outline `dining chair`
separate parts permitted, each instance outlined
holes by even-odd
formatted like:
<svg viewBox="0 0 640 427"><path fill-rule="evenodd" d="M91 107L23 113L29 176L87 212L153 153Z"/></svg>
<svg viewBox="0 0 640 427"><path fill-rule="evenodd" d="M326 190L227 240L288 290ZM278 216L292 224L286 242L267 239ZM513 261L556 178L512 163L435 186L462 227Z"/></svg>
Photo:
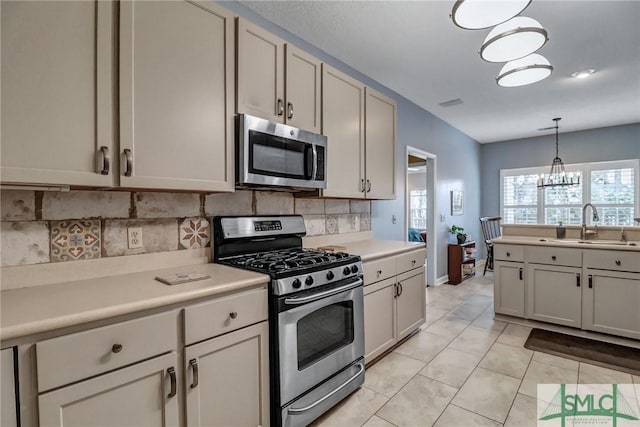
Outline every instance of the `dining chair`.
<svg viewBox="0 0 640 427"><path fill-rule="evenodd" d="M501 217L481 217L480 219L481 227L486 248L487 256L483 273L483 277L486 273L487 269L493 271L494 267L493 248L493 244L490 240L501 236L501 229L500 225Z"/></svg>

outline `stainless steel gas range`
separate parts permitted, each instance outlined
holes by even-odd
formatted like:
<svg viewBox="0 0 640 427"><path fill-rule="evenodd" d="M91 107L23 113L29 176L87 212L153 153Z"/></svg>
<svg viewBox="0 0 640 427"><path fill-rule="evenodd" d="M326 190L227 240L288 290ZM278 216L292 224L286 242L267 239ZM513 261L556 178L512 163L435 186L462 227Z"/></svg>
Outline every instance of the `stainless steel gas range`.
<svg viewBox="0 0 640 427"><path fill-rule="evenodd" d="M304 426L308 424L362 385L364 381L364 339L362 263L359 257L343 253L332 253L302 248L302 237L306 234L303 217L298 215L285 216L215 217L213 221L214 237L214 262L268 274L271 278L269 296L271 403L271 421L274 426Z"/></svg>

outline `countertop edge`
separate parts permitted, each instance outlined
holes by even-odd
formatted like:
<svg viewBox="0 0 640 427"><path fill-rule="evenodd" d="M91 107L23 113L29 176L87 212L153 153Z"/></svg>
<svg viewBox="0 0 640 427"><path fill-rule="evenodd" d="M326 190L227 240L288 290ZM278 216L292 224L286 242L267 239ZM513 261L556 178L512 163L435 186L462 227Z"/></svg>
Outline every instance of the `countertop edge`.
<svg viewBox="0 0 640 427"><path fill-rule="evenodd" d="M640 246L611 245L605 244L599 244L595 245L586 243L581 243L570 241L548 241L556 239L549 238L528 236L502 236L492 240L492 243L497 244L506 244L534 246L559 247L573 248L591 250L612 250L617 251L640 252Z"/></svg>

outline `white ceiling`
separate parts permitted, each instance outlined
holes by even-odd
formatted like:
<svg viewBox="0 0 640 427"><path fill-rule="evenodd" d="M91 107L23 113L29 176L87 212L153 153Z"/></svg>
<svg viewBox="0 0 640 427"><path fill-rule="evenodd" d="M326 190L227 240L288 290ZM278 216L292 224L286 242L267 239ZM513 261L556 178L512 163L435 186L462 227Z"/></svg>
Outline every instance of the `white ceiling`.
<svg viewBox="0 0 640 427"><path fill-rule="evenodd" d="M537 19L549 32L549 41L538 53L546 56L554 67L552 76L538 83L518 88L500 88L494 81L503 64L484 62L477 53L489 30L464 30L454 26L449 16L455 0L443 1L239 1L244 5L274 23L390 88L482 143L550 134L554 131L541 132L536 129L553 125L552 118L562 117L560 132L565 132L640 122L640 1L534 0L522 15ZM597 72L588 79L580 80L570 77L573 72L591 67ZM461 97L463 104L445 108L437 104Z"/></svg>

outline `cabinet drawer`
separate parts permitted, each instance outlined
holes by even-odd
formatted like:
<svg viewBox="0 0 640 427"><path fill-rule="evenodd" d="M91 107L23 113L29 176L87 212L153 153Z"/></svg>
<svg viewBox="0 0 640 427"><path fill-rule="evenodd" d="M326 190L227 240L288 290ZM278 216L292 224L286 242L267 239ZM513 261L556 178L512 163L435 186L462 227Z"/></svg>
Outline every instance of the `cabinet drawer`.
<svg viewBox="0 0 640 427"><path fill-rule="evenodd" d="M38 342L36 349L38 388L40 392L92 376L176 349L177 339L177 311L173 310L168 312L98 328Z"/></svg>
<svg viewBox="0 0 640 427"><path fill-rule="evenodd" d="M584 252L584 266L588 268L619 271L640 272L640 251L586 250Z"/></svg>
<svg viewBox="0 0 640 427"><path fill-rule="evenodd" d="M258 289L223 297L185 308L185 344L188 345L226 333L267 319L268 315L267 302L267 289Z"/></svg>
<svg viewBox="0 0 640 427"><path fill-rule="evenodd" d="M396 257L392 256L372 261L365 262L363 265L364 273L365 286L396 275L397 262Z"/></svg>
<svg viewBox="0 0 640 427"><path fill-rule="evenodd" d="M425 261L426 249L421 249L398 255L397 257L397 273L399 274L412 269L418 268L424 266Z"/></svg>
<svg viewBox="0 0 640 427"><path fill-rule="evenodd" d="M527 261L531 263L579 267L582 266L582 251L578 249L548 247L532 246L527 248Z"/></svg>
<svg viewBox="0 0 640 427"><path fill-rule="evenodd" d="M498 244L494 246L494 260L515 261L524 262L524 246L516 245L512 245Z"/></svg>

